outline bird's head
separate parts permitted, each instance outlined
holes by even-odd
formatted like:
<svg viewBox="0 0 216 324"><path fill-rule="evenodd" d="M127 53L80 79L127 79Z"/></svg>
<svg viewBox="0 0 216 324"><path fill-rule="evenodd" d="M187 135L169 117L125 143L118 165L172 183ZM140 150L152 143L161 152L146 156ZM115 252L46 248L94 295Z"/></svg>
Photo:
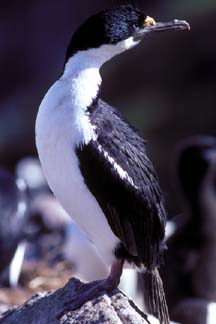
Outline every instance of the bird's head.
<svg viewBox="0 0 216 324"><path fill-rule="evenodd" d="M136 45L144 38L154 33L173 29L178 30L190 29L188 22L177 20L165 23L158 23L152 18L151 18L138 9L130 5L124 5L119 7L105 10L94 15L87 19L74 34L69 45L66 56L66 61L77 52L86 51L92 51L93 54L101 58L102 63L103 63L115 56Z"/></svg>
<svg viewBox="0 0 216 324"><path fill-rule="evenodd" d="M212 184L215 191L216 187L216 138L208 136L196 136L185 140L179 146L178 171L179 181L184 194L190 201L193 200L199 199L204 190L212 188Z"/></svg>

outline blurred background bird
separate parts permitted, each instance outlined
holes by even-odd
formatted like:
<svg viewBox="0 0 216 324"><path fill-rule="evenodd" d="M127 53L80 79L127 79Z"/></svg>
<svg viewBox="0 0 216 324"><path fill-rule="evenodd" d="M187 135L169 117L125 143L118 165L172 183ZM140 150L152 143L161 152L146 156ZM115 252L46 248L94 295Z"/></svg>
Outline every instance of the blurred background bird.
<svg viewBox="0 0 216 324"><path fill-rule="evenodd" d="M2 168L0 170L0 284L5 285L16 286L20 273L23 260L26 243L25 242L25 227L28 221L29 213L29 207L27 191L27 187L23 179L19 178L16 179L13 175L6 170Z"/></svg>
<svg viewBox="0 0 216 324"><path fill-rule="evenodd" d="M184 324L195 323L213 323L212 321L216 316L216 281L215 277L216 263L216 179L216 138L208 136L194 136L181 141L178 145L176 151L176 172L178 180L176 182L181 192L179 199L185 212L173 218L172 222L174 230L172 234L167 240L168 250L165 256L165 265L162 269L162 276L164 280L168 303L172 318Z"/></svg>
<svg viewBox="0 0 216 324"><path fill-rule="evenodd" d="M0 240L0 249L2 258L0 272L0 283L4 293L2 296L0 291L0 310L5 310L6 305L1 305L1 296L5 301L5 296L9 294L7 298L9 303L21 300L26 295L21 293L28 287L27 296L32 292L55 285L59 286L72 274L85 282L103 278L107 271L106 267L97 251L81 229L72 220L66 213L50 191L42 170L39 160L33 157L26 157L18 162L15 169L15 176L3 169L0 170L0 201L1 205ZM140 305L143 305L143 299L137 297L137 278L135 270L125 270L120 287L128 296L138 301ZM52 274L48 271L53 268L55 269ZM38 272L33 273L35 268L38 268ZM48 278L51 274L54 277ZM55 276L59 276L58 281ZM10 288L5 290L6 286ZM11 294L16 296L10 296L11 289Z"/></svg>

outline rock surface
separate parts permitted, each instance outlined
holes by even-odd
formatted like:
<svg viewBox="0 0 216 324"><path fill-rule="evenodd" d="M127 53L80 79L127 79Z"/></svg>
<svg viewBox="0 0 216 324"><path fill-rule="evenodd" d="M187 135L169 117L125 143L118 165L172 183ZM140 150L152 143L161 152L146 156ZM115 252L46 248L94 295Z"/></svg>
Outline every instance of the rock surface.
<svg viewBox="0 0 216 324"><path fill-rule="evenodd" d="M77 306L77 301L79 297L84 295L87 290L93 288L97 283L84 284L78 280L73 278L62 288L56 291L39 293L33 296L26 302L22 305L9 310L1 315L0 320L0 324L23 324L27 323L36 324L103 324L128 324L126 323L147 324L156 323L141 311L139 310L137 306L122 293L118 290L114 290L109 293L98 293L94 299L85 303L80 307Z"/></svg>

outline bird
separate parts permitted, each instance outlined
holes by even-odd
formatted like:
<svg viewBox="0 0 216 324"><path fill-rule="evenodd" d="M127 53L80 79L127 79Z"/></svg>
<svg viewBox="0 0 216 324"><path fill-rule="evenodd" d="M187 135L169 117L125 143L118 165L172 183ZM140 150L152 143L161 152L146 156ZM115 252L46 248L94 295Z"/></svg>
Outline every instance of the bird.
<svg viewBox="0 0 216 324"><path fill-rule="evenodd" d="M167 240L168 250L165 256L165 266L162 270L161 273L165 286L166 295L171 317L184 324L189 323L209 323L203 316L207 313L208 309L215 312L216 297L216 286L215 273L216 265L215 258L216 254L215 250L216 238L216 191L215 187L216 167L216 138L208 135L195 135L180 141L177 146L176 151L176 173L177 181L181 194L181 204L183 207L183 213L175 217L173 222L175 228L173 233ZM199 316L196 310L199 306L204 314ZM175 277L171 274L175 273Z"/></svg>
<svg viewBox="0 0 216 324"><path fill-rule="evenodd" d="M169 324L168 313L163 288L158 269L165 247L164 237L166 218L166 212L158 179L152 164L146 153L146 142L139 134L121 115L116 109L101 99L100 94L102 83L100 69L106 62L137 45L148 36L157 32L168 30L189 30L189 24L184 21L176 20L165 23L156 23L154 19L144 14L140 9L130 5L122 5L117 7L106 9L89 17L77 30L73 35L66 52L65 63L62 75L47 92L40 105L36 120L36 144L43 171L51 189L66 211L79 225L86 234L89 240L94 244L110 272L107 278L98 284L98 289L110 290L118 286L123 266L135 266L146 273L146 302L151 313L159 318L161 324ZM86 294L86 298L90 298L95 291L94 289Z"/></svg>
<svg viewBox="0 0 216 324"><path fill-rule="evenodd" d="M24 180L27 185L30 196L32 198L38 194L47 193L49 192L49 188L47 184L46 180L43 174L40 163L38 159L38 158L31 156L26 156L17 162L15 169L15 174L17 178L20 178Z"/></svg>
<svg viewBox="0 0 216 324"><path fill-rule="evenodd" d="M24 227L28 223L29 215L29 202L27 190L27 187L23 179L14 177L9 171L1 167L0 170L0 263L1 285L9 285L13 287L17 286L26 247Z"/></svg>

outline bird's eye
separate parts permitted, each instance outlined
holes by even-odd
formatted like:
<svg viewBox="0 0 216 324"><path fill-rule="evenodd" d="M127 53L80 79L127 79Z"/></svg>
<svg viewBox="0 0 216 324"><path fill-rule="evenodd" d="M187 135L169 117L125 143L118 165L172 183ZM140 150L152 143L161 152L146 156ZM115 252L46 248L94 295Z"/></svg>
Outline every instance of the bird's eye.
<svg viewBox="0 0 216 324"><path fill-rule="evenodd" d="M154 19L148 16L147 16L144 22L144 26L146 27L150 27L155 25L156 23Z"/></svg>

